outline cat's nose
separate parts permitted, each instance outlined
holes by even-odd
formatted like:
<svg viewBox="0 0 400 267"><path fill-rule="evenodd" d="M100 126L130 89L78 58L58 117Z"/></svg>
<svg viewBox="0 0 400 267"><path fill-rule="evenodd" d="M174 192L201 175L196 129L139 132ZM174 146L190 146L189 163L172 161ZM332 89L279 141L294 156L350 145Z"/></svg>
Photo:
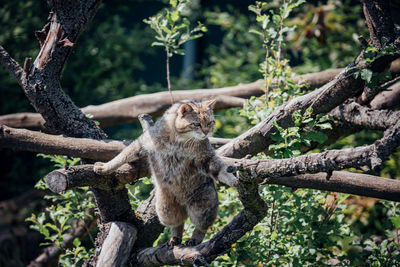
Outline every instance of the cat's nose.
<svg viewBox="0 0 400 267"><path fill-rule="evenodd" d="M207 129L202 129L203 134L207 135L209 132L209 130Z"/></svg>

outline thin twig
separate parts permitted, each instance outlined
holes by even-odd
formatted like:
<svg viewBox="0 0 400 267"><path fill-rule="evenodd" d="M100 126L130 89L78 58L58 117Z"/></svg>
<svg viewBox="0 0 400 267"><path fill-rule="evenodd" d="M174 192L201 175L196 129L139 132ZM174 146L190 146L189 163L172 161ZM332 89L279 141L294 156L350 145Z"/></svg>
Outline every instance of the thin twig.
<svg viewBox="0 0 400 267"><path fill-rule="evenodd" d="M175 101L174 100L171 89L170 75L169 58L169 49L167 45L166 50L166 55L167 53L166 60L166 70L167 78L168 90L170 94L171 101L171 105L173 105Z"/></svg>

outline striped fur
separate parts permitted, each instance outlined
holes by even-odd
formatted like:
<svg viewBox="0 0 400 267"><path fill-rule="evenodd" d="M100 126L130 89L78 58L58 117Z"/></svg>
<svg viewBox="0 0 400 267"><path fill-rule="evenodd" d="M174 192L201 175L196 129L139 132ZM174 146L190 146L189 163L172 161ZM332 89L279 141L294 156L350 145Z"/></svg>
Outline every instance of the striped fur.
<svg viewBox="0 0 400 267"><path fill-rule="evenodd" d="M136 159L140 150L145 150L148 155L149 164L154 181L156 196L156 211L160 221L163 225L170 226L172 230L172 234L169 244L174 245L181 242L184 221L188 217L195 226L195 230L187 245L194 245L201 242L208 227L214 222L217 213L218 201L213 179L217 179L231 186L235 186L237 182L236 177L226 171L226 166L216 155L208 139L212 132L214 125L213 107L215 100L201 102L195 101L185 101L174 104L156 123L141 135L138 139L125 149L115 158L107 163L96 163L95 171L99 173L110 173L124 163Z"/></svg>

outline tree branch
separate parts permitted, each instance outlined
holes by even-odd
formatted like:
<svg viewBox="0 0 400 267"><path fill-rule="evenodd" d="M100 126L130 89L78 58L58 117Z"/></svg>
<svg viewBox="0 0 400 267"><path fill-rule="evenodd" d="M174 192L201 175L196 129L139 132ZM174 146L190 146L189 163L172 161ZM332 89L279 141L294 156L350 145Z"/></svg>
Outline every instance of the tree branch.
<svg viewBox="0 0 400 267"><path fill-rule="evenodd" d="M204 260L209 262L230 249L233 244L262 220L267 215L267 205L261 198L258 193L258 186L256 182L249 178L248 174L243 173L240 176L238 189L239 197L244 207L242 211L234 217L232 221L227 225L211 239L206 242L193 247L176 246L172 248L165 244L157 247L147 248L140 250L132 256L129 266L150 266L173 265L179 264L190 265L197 264Z"/></svg>
<svg viewBox="0 0 400 267"><path fill-rule="evenodd" d="M374 110L361 105L355 102L350 102L346 104L343 104L332 110L329 114L335 119L352 125L361 127L367 129L380 130L384 130L388 128L396 123L400 117L400 111L382 110Z"/></svg>
<svg viewBox="0 0 400 267"><path fill-rule="evenodd" d="M106 161L110 160L120 153L132 141L102 140L96 140L88 138L80 138L66 137L59 135L52 135L39 132L22 129L16 129L2 125L0 125L0 148L9 148L15 150L29 151L34 152L48 154L64 155L74 157L99 161ZM213 146L220 146L230 141L230 139L222 138L210 138L210 141Z"/></svg>
<svg viewBox="0 0 400 267"><path fill-rule="evenodd" d="M400 121L397 116L397 121L393 126L386 130L383 137L372 144L373 145L337 150L330 150L320 153L313 153L296 157L283 159L254 160L248 159L233 160L225 158L225 162L231 161L228 165L234 165L241 169L247 170L259 179L263 179L269 177L281 177L309 173L328 172L327 180L333 170L340 170L350 168L359 168L367 165L370 169L377 170L381 167L382 163L387 160L400 144Z"/></svg>
<svg viewBox="0 0 400 267"><path fill-rule="evenodd" d="M282 185L294 188L307 188L328 191L346 193L363 196L400 202L400 180L391 179L365 174L356 173L341 171L334 171L328 181L326 178L326 173L304 174L295 176L277 177L266 177L262 182L266 184L275 184Z"/></svg>
<svg viewBox="0 0 400 267"><path fill-rule="evenodd" d="M371 108L376 109L391 109L398 108L400 105L400 82L392 86L387 89L387 91L384 91L379 94L372 100L370 104Z"/></svg>
<svg viewBox="0 0 400 267"><path fill-rule="evenodd" d="M21 87L24 87L26 82L26 73L23 69L18 63L18 62L13 59L4 48L4 47L0 45L0 61L2 65L6 68L13 77L17 80Z"/></svg>
<svg viewBox="0 0 400 267"><path fill-rule="evenodd" d="M369 42L378 49L382 48L381 40L386 40L386 43L392 43L395 41L395 37L393 23L390 11L390 1L370 0L363 0L363 9L370 35L370 39Z"/></svg>
<svg viewBox="0 0 400 267"><path fill-rule="evenodd" d="M162 114L170 105L168 92L159 92L157 93L139 95L95 106L88 106L81 109L84 114L91 114L94 120L99 121L102 128L120 124L135 122L140 114L145 113L155 116ZM218 99L215 110L226 109L232 107L242 107L244 102L243 98L260 95L262 94L261 85L262 81L260 80L255 82L247 84L240 84L236 86L214 89L178 90L174 90L174 97L176 101L188 99L196 100L207 99L214 96ZM23 128L41 130L45 130L44 125L45 121L39 114L33 113L18 113L0 116L0 124L4 124L16 128ZM330 80L343 69L329 69L321 72L303 75L302 77L310 86L310 88L316 88L330 81ZM301 78L296 79L298 82Z"/></svg>
<svg viewBox="0 0 400 267"><path fill-rule="evenodd" d="M142 159L131 164L125 164L119 168L114 173L107 175L102 175L96 174L93 170L93 165L81 165L69 167L68 169L61 169L55 170L46 175L46 181L50 190L56 193L61 193L67 190L78 187L89 186L104 190L121 190L125 185L133 182L140 178L148 175L148 167L145 158Z"/></svg>

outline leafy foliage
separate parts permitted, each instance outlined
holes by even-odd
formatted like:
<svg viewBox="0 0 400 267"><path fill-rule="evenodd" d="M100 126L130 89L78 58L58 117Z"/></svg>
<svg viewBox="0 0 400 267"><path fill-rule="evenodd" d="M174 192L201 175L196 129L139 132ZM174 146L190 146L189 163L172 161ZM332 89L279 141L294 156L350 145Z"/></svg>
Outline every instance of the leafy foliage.
<svg viewBox="0 0 400 267"><path fill-rule="evenodd" d="M256 2L256 5L249 6L249 10L253 12L257 15L256 19L258 23L260 30L252 29L249 31L262 37L263 46L266 51L265 55L265 59L260 65L259 71L263 73L264 83L263 88L266 94L258 98L253 97L246 101L242 114L250 119L252 124L256 124L271 114L274 109L290 99L294 97L298 96L302 93L301 89L305 86L301 81L295 81L295 76L289 65L289 61L282 56L282 50L285 46L284 37L295 30L295 27L288 27L284 25L285 19L287 19L292 10L302 4L304 1L299 0L295 1L284 1L278 10L270 9L268 14L266 9L268 6L266 2Z"/></svg>
<svg viewBox="0 0 400 267"><path fill-rule="evenodd" d="M82 265L85 260L93 253L93 247L89 250L81 245L81 241L77 238L73 241L73 248L71 249L64 247L64 235L68 233L76 224L79 220L83 220L87 217L91 218L93 216L87 212L95 207L93 196L87 187L73 190L68 190L60 194L49 194L44 197L53 204L49 206L44 211L37 214L33 214L25 220L31 223L30 228L35 230L41 233L46 241L40 245L50 245L54 244L63 251L60 257L60 262L61 266L71 266ZM56 168L63 168L68 166L72 166L79 163L80 159L76 158L70 159L64 156L54 156L39 154L39 156L50 159ZM35 187L42 190L49 189L43 177Z"/></svg>
<svg viewBox="0 0 400 267"><path fill-rule="evenodd" d="M188 41L201 37L203 32L207 31L206 27L199 22L197 26L190 30L190 22L188 18L184 16L185 10L190 2L189 0L169 0L170 8L166 8L150 18L143 20L146 23L156 32L156 37L157 41L152 43L152 46L161 46L165 48L168 57L172 57L173 54L184 55L186 50L180 49L181 45Z"/></svg>
<svg viewBox="0 0 400 267"><path fill-rule="evenodd" d="M300 110L296 111L292 114L292 119L295 125L286 129L282 128L275 121L274 124L277 129L271 136L272 140L277 143L270 145L268 149L273 152L273 158L287 158L300 155L301 153L300 149L302 144L310 147L313 141L320 144L324 143L328 137L320 130L332 129L330 122L331 118L326 115L319 114L314 117L312 115L312 109L310 106L302 115Z"/></svg>

